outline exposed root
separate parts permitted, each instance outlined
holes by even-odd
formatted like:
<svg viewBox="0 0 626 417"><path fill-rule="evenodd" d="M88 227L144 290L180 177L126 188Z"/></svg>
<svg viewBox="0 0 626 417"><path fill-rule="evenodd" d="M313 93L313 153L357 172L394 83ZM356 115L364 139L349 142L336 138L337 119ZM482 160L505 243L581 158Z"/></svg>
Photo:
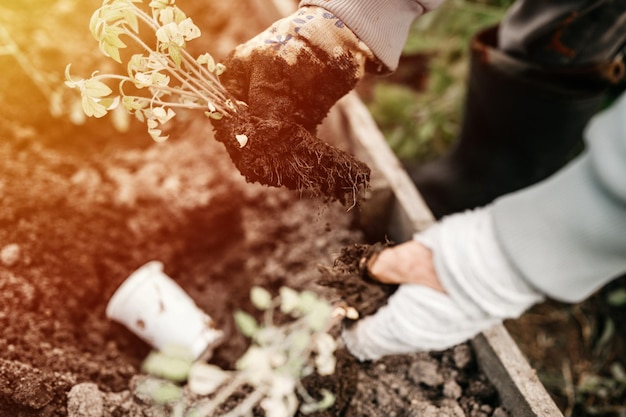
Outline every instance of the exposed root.
<svg viewBox="0 0 626 417"><path fill-rule="evenodd" d="M351 155L330 145L314 136L300 125L272 120L265 120L241 115L237 118L227 118L214 124L217 139L225 145L233 162L248 182L258 182L265 185L279 187L283 186L300 192L307 190L315 196L338 201L350 208L358 204L359 197L369 184L370 170L368 166ZM242 148L234 135L246 135L249 140Z"/></svg>

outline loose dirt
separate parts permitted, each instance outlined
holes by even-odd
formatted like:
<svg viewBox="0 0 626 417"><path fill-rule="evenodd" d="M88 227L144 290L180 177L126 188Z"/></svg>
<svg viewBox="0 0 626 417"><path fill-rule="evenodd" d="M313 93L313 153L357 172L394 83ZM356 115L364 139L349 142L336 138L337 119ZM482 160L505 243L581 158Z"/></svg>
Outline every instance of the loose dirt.
<svg viewBox="0 0 626 417"><path fill-rule="evenodd" d="M369 244L354 220L358 210L347 211L341 203L323 201L305 193L247 183L233 165L223 145L214 140L210 124L203 117L190 114L170 130L171 139L161 145L151 141L142 126L132 121L126 134L116 131L108 120L89 120L80 127L49 114L45 95L11 52L0 57L3 73L0 83L0 156L0 329L0 416L160 416L134 388L143 377L139 367L151 348L123 327L106 319L104 312L109 297L130 273L151 259L163 261L166 273L177 281L229 336L211 361L229 368L246 347L246 340L235 331L232 315L237 308L252 312L248 296L251 285L260 285L274 292L282 285L313 290L334 302L346 288L358 288L373 296L350 300L366 311L383 302L387 290L332 267L344 248ZM340 368L333 378L308 383L327 386L342 394L328 415L365 416L432 416L439 415L506 416L495 391L477 367L471 347L464 344L448 351L394 356L362 365L340 350ZM79 1L32 1L25 6L3 6L2 24L7 27L36 67L48 74L60 74L68 61L75 60L86 68L98 61L82 51L96 48L86 29L91 8ZM248 10L243 2L230 2L228 11L222 2L207 2L190 9L182 0L179 5L234 44L243 40L242 30L257 31L254 21L233 21L232 10ZM328 285L332 277L352 277L342 285ZM231 45L227 42L219 46L227 50Z"/></svg>

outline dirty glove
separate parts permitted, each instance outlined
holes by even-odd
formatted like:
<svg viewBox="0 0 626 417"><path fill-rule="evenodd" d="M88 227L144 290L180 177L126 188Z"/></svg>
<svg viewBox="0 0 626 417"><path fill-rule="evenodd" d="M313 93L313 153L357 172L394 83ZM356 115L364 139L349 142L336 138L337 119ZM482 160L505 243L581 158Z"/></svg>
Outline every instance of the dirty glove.
<svg viewBox="0 0 626 417"><path fill-rule="evenodd" d="M352 156L314 137L315 129L338 99L353 89L364 73L366 61L375 59L367 47L338 18L319 7L301 7L296 13L275 23L268 29L232 51L223 63L228 67L221 80L235 98L248 104L248 108L236 117L213 122L217 139L225 145L233 162L249 182L258 182L272 186L283 186L300 191L304 190L352 205L357 194L368 185L370 169ZM244 143L237 138L245 138Z"/></svg>
<svg viewBox="0 0 626 417"><path fill-rule="evenodd" d="M425 231L414 236L414 240L421 243L409 242L384 250L369 268L373 276L385 282L402 284L390 298L387 305L344 330L343 336L348 349L361 360L370 360L393 354L446 349L471 338L480 332L508 318L516 318L532 305L543 300L544 296L525 281L511 265L500 248L495 236L491 215L491 206L446 217ZM402 270L400 262L416 250L416 255L428 263L428 259L423 253L425 247L431 251L433 264L440 286L430 277L432 269L429 265L417 267L409 262L407 268Z"/></svg>
<svg viewBox="0 0 626 417"><path fill-rule="evenodd" d="M335 102L354 88L363 75L366 61L375 59L370 51L342 21L321 7L310 6L301 8L293 14L274 23L271 27L232 51L224 61L228 70L222 75L222 81L228 90L238 99L247 103L251 114L263 119L292 121L313 132Z"/></svg>

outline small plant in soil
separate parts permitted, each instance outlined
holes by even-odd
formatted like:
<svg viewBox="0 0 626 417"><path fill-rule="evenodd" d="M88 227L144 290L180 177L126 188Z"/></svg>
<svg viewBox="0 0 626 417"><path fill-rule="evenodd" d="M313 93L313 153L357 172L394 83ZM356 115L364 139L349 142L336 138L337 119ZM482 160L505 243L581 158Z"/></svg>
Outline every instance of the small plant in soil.
<svg viewBox="0 0 626 417"><path fill-rule="evenodd" d="M226 69L207 52L195 58L186 49L187 42L200 37L201 31L172 0L151 0L148 12L140 7L142 0L104 0L102 5L92 16L89 27L103 54L121 64L126 64L126 72L121 74L95 72L87 79L72 78L69 64L66 69L66 86L80 90L83 110L87 116L99 118L120 106L146 124L150 135L156 141L165 141L168 137L162 127L184 109L201 111L212 121L217 133L216 138L224 144L233 162L248 181L273 186L284 186L298 191L309 190L314 194L354 205L369 180L369 168L350 155L318 139L301 126L284 121L259 119L249 114L245 103L235 99L222 84L219 77ZM125 53L127 38L140 50L136 53ZM153 36L149 42L140 32L145 26ZM117 92L112 88L117 83Z"/></svg>
<svg viewBox="0 0 626 417"><path fill-rule="evenodd" d="M334 354L337 346L335 338L330 333L331 329L344 318L356 318L356 310L343 306L334 307L310 291L299 292L287 287L281 287L278 296L273 298L269 292L259 286L251 289L251 300L254 306L262 311L263 318L258 321L250 314L240 310L235 313L235 320L240 331L251 341L247 351L236 361L235 370L226 370L201 360L194 362L183 352L172 349L152 353L144 363L144 371L175 382L188 381L189 392L205 397L193 403L184 397L183 390L168 382L148 379L138 387L144 396L148 393L155 404L168 404L173 413L200 417L221 415L230 417L250 415L259 407L267 416L280 417L292 416L299 412L304 415L327 409L335 403L335 394L327 390L312 394L303 386L302 379L314 374L322 376L334 374L336 362Z"/></svg>

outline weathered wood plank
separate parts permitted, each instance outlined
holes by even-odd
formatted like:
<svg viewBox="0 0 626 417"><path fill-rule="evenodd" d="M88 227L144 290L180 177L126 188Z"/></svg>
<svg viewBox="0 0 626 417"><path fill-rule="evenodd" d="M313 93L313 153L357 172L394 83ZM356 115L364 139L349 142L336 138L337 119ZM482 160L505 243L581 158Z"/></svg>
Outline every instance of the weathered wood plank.
<svg viewBox="0 0 626 417"><path fill-rule="evenodd" d="M482 370L498 389L503 403L514 417L557 416L562 416L562 414L539 380L535 372L530 366L517 345L506 330L504 326L498 325L484 332L473 339L472 343Z"/></svg>

